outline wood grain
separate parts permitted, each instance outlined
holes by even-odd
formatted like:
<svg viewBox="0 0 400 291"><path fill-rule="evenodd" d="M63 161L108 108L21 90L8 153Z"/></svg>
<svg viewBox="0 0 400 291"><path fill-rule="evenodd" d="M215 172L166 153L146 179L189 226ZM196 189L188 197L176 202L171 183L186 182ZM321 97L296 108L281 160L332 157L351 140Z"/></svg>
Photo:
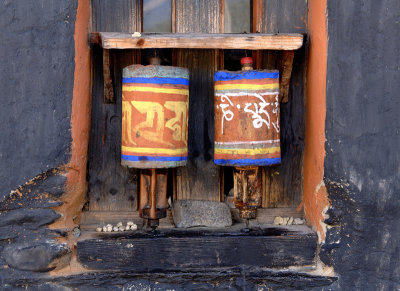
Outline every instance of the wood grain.
<svg viewBox="0 0 400 291"><path fill-rule="evenodd" d="M292 71L289 79L289 70L284 70L285 61L290 61L286 51L267 51L263 52L263 69L280 69L281 80L284 81L283 88L283 96L288 96L288 103L281 103L281 121L280 125L281 129L281 144L282 162L280 166L264 167L263 185L264 185L263 207L277 207L281 208L290 207L298 207L302 200L303 194L303 165L305 142L305 91L307 64L307 55L306 51L307 43L303 47L298 50L294 51ZM261 33L307 33L307 1L299 0L289 0L285 1L277 0L263 0L263 11ZM285 97L282 101L287 101Z"/></svg>
<svg viewBox="0 0 400 291"><path fill-rule="evenodd" d="M114 91L111 73L110 68L110 55L109 50L105 49L103 49L103 69L104 89L104 103L115 103Z"/></svg>
<svg viewBox="0 0 400 291"><path fill-rule="evenodd" d="M280 76L280 102L283 103L287 103L288 101L289 92L289 88L292 71L293 62L294 56L294 52L292 51L283 51L281 57L279 61L279 69L281 73Z"/></svg>
<svg viewBox="0 0 400 291"><path fill-rule="evenodd" d="M299 34L209 34L198 34L192 33L184 34L180 33L172 34L156 34L144 33L139 36L135 36L132 34L113 32L99 32L101 46L106 49L135 49L158 48L173 48L196 49L238 49L261 50L295 50L301 48L303 41L303 35ZM94 36L90 39L96 39Z"/></svg>
<svg viewBox="0 0 400 291"><path fill-rule="evenodd" d="M191 50L177 49L177 65L184 67L189 68L190 74L189 111L189 126L188 141L189 153L187 166L177 170L177 198L182 199L220 201L219 169L213 162L214 128L214 97L213 76L218 64L218 50ZM176 20L176 32L180 33L184 38L190 37L189 34L196 33L207 33L212 34L220 32L220 23L219 19L221 6L218 0L205 1L201 0L186 1L180 0L176 0L177 17Z"/></svg>
<svg viewBox="0 0 400 291"><path fill-rule="evenodd" d="M124 168L120 165L121 127L122 108L121 103L122 94L120 86L114 86L114 103L108 104L103 103L104 97L103 56L103 49L93 46L92 51L92 62L93 66L92 77L92 98L91 127L88 156L88 189L89 211L131 211L137 209L137 179L136 170ZM140 9L140 1L122 0L118 1L110 0L92 0L92 22L91 26L93 30L134 32L141 29L139 13ZM108 58L110 63L109 72L113 84L121 84L123 67L137 62L137 54L134 50L116 51L110 50Z"/></svg>
<svg viewBox="0 0 400 291"><path fill-rule="evenodd" d="M305 227L289 227L285 228L272 228L251 232L247 234L226 231L210 231L198 230L193 232L187 231L161 231L155 236L144 233L137 233L129 236L116 239L99 238L78 241L77 248L78 261L84 266L93 269L132 270L148 271L163 268L163 270L202 267L221 267L242 265L246 266L269 267L283 267L308 265L313 264L317 243L317 236Z"/></svg>

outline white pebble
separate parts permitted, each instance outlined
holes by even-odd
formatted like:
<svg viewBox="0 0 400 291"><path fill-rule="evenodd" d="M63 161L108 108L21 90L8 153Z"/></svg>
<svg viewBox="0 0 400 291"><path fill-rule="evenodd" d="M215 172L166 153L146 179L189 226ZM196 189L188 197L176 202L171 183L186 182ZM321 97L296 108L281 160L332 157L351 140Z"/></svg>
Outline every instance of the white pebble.
<svg viewBox="0 0 400 291"><path fill-rule="evenodd" d="M119 232L120 231L124 231L126 229L122 226L120 227L118 227Z"/></svg>
<svg viewBox="0 0 400 291"><path fill-rule="evenodd" d="M107 226L103 226L102 230L104 231L102 232L107 232Z"/></svg>
<svg viewBox="0 0 400 291"><path fill-rule="evenodd" d="M122 227L123 226L122 222L118 222L116 226L118 227Z"/></svg>
<svg viewBox="0 0 400 291"><path fill-rule="evenodd" d="M96 230L96 232L102 232L103 228L101 227L97 227Z"/></svg>
<svg viewBox="0 0 400 291"><path fill-rule="evenodd" d="M109 228L107 227L112 227L112 225L111 224L107 224L106 227Z"/></svg>
<svg viewBox="0 0 400 291"><path fill-rule="evenodd" d="M134 224L130 226L130 229L133 230L137 230L137 226L138 225Z"/></svg>
<svg viewBox="0 0 400 291"><path fill-rule="evenodd" d="M294 218L292 217L290 217L287 223L288 225L292 225L294 220Z"/></svg>
<svg viewBox="0 0 400 291"><path fill-rule="evenodd" d="M128 221L127 224L129 226L131 226L135 224L131 221Z"/></svg>
<svg viewBox="0 0 400 291"><path fill-rule="evenodd" d="M116 232L118 231L118 227L114 226L116 227L113 227L113 231Z"/></svg>
<svg viewBox="0 0 400 291"><path fill-rule="evenodd" d="M289 218L288 217L284 217L283 220L282 226L283 225L287 225Z"/></svg>
<svg viewBox="0 0 400 291"><path fill-rule="evenodd" d="M128 224L125 228L126 231L130 230L131 226L129 225Z"/></svg>
<svg viewBox="0 0 400 291"><path fill-rule="evenodd" d="M276 225L281 225L283 222L283 218L279 216L277 217L275 217L273 224Z"/></svg>
<svg viewBox="0 0 400 291"><path fill-rule="evenodd" d="M304 224L305 221L304 220L299 218L295 218L293 224L296 225L300 225Z"/></svg>
<svg viewBox="0 0 400 291"><path fill-rule="evenodd" d="M107 232L112 232L113 228L112 226L107 226Z"/></svg>

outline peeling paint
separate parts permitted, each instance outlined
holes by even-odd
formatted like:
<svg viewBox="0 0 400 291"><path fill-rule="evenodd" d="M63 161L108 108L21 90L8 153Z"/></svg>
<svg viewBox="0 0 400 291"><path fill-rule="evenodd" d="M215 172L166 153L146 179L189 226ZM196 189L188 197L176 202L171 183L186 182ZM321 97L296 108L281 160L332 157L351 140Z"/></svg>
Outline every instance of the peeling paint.
<svg viewBox="0 0 400 291"><path fill-rule="evenodd" d="M327 0L309 0L309 13L308 17L309 21L310 49L309 62L307 76L307 105L306 128L306 141L304 167L304 194L303 199L305 212L307 220L318 233L319 241L323 242L325 239L326 228L323 223L325 212L329 206L329 202L326 188L323 181L324 171L325 147L325 129L326 107L326 83L327 61L327 43L328 37L327 33L326 14Z"/></svg>
<svg viewBox="0 0 400 291"><path fill-rule="evenodd" d="M71 119L71 133L72 137L71 152L71 158L68 166L67 183L67 193L62 197L63 205L54 209L62 214L62 218L51 226L51 228L65 228L70 231L77 225L73 218L76 216L80 217L81 211L83 206L86 188L86 179L87 153L90 125L90 51L87 40L89 19L90 15L90 0L79 0L76 18L74 38L75 42L75 63L74 82L72 106ZM70 247L74 241L69 241ZM70 240L74 236L69 236ZM79 222L79 219L75 221Z"/></svg>

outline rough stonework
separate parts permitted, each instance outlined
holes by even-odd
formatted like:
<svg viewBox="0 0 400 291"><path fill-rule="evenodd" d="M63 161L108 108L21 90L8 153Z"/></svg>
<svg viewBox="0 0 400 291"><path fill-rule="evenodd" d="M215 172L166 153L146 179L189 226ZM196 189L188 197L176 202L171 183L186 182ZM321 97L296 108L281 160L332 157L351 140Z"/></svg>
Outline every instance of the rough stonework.
<svg viewBox="0 0 400 291"><path fill-rule="evenodd" d="M38 241L21 244L12 244L3 250L3 256L7 264L10 266L20 270L25 270L39 272L44 272L65 266L66 263L69 262L68 257L66 260L62 260L62 256L68 255L70 251L66 244L61 244L53 240L47 241Z"/></svg>
<svg viewBox="0 0 400 291"><path fill-rule="evenodd" d="M232 220L231 213L229 207L225 203L209 201L181 200L179 200L174 203L172 212L175 225L179 228L184 228L200 226L215 227L227 227L232 225Z"/></svg>

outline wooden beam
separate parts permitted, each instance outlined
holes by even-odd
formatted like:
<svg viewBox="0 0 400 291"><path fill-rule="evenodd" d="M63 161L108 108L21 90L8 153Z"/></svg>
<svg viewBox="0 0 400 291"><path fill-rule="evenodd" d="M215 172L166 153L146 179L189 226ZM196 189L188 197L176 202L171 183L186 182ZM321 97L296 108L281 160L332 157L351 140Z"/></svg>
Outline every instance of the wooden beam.
<svg viewBox="0 0 400 291"><path fill-rule="evenodd" d="M259 267L283 267L309 265L313 264L317 245L317 235L305 226L291 226L282 228L270 228L254 230L249 233L235 232L229 232L229 230L210 230L200 229L191 231L186 229L182 231L178 230L160 230L155 236L150 233L140 231L129 235L120 234L118 238L98 233L97 238L77 241L77 254L79 262L84 266L91 269L100 269L149 271L162 268L166 270L171 269L237 266L239 265Z"/></svg>
<svg viewBox="0 0 400 291"><path fill-rule="evenodd" d="M292 72L293 63L294 55L294 51L283 51L280 60L279 71L280 69L280 101L283 103L287 103L288 101L289 90L290 80Z"/></svg>
<svg viewBox="0 0 400 291"><path fill-rule="evenodd" d="M300 48L303 44L303 35L299 34L263 34L259 33L245 34L194 34L190 33L186 34L177 33L171 34L167 34L143 33L139 36L135 36L134 34L106 32L98 32L100 44L104 49L138 49L161 48L175 48L198 49L238 49L261 50L295 50ZM96 36L91 36L90 40L97 40Z"/></svg>
<svg viewBox="0 0 400 291"><path fill-rule="evenodd" d="M115 103L114 91L111 73L110 64L110 54L108 49L103 49L103 68L104 88L104 103Z"/></svg>

